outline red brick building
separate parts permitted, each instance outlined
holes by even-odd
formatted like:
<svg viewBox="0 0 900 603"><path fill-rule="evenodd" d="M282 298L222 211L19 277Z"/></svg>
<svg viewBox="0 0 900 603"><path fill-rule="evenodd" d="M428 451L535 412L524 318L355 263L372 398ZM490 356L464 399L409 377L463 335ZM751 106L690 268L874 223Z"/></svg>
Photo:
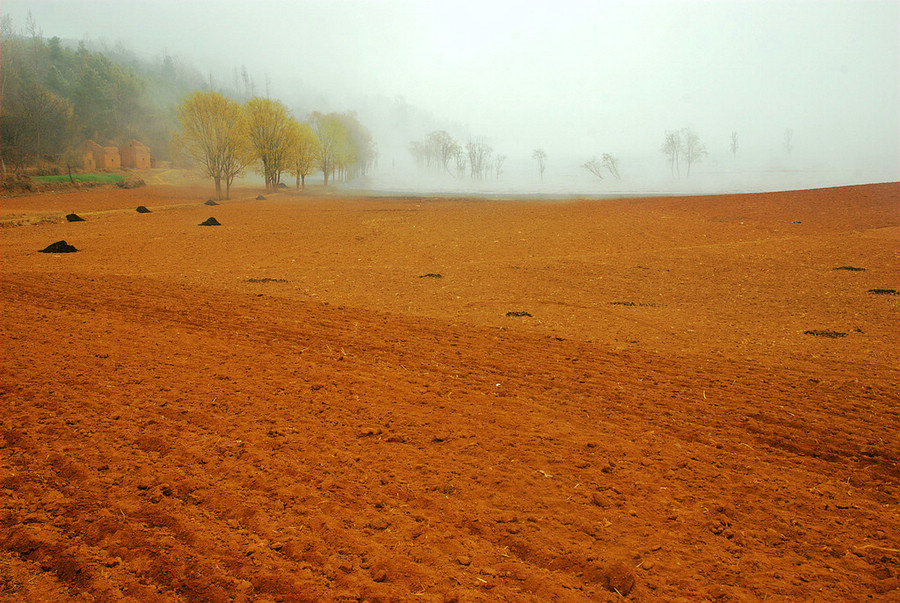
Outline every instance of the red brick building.
<svg viewBox="0 0 900 603"><path fill-rule="evenodd" d="M101 146L92 140L88 140L82 145L82 149L84 168L88 170L101 169L117 169L121 167L121 162L119 149L114 146Z"/></svg>
<svg viewBox="0 0 900 603"><path fill-rule="evenodd" d="M123 167L139 169L149 169L151 166L151 156L149 147L134 139L119 147L119 154L121 158L121 163Z"/></svg>

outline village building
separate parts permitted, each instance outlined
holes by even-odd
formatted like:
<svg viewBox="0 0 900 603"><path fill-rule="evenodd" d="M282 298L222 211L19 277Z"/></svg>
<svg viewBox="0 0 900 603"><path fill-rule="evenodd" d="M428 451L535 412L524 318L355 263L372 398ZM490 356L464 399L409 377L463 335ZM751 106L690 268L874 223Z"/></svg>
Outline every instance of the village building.
<svg viewBox="0 0 900 603"><path fill-rule="evenodd" d="M151 168L151 159L150 148L137 140L133 139L124 144L119 149L119 154L121 158L121 166L136 169L147 169Z"/></svg>
<svg viewBox="0 0 900 603"><path fill-rule="evenodd" d="M87 140L82 146L82 152L84 168L88 170L103 169L117 169L121 167L121 161L118 147L112 146L102 146L91 140Z"/></svg>

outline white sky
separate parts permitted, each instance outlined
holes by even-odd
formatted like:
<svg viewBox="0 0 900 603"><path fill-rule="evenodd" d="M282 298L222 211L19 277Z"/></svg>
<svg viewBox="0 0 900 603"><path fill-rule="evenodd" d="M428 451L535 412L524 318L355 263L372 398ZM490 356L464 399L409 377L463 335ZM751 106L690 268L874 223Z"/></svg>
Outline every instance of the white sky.
<svg viewBox="0 0 900 603"><path fill-rule="evenodd" d="M260 90L270 78L272 95L291 105L295 98L327 98L333 110L353 110L362 97L399 97L434 116L438 126L454 129L456 137L481 136L498 147L547 148L548 154L657 153L665 130L692 126L713 154L727 155L728 136L738 130L743 151L760 155L780 149L784 129L793 128L796 151L818 161L873 163L896 175L900 158L900 3L856 1L816 2L577 1L427 0L420 1L154 0L2 0L1 10L21 29L30 10L44 36L124 43L140 54L156 56L168 51L229 83L234 68L246 65ZM421 138L426 132L402 132L397 138Z"/></svg>

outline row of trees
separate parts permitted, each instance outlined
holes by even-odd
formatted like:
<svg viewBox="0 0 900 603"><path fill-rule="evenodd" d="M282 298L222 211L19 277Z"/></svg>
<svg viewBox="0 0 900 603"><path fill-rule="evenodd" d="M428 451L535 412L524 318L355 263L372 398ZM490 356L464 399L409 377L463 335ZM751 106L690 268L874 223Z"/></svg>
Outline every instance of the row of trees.
<svg viewBox="0 0 900 603"><path fill-rule="evenodd" d="M353 113L312 113L305 122L299 122L280 101L255 96L242 104L214 91L195 91L186 98L178 108L177 115L179 128L172 138L174 151L197 163L214 182L218 199L229 198L232 181L250 167L264 177L267 191L274 191L281 183L283 173L295 175L297 188L304 188L306 177L321 170L326 186L330 180L346 181L358 175L364 175L374 164L376 154L370 134Z"/></svg>
<svg viewBox="0 0 900 603"><path fill-rule="evenodd" d="M419 168L442 172L461 179L468 174L473 179L482 180L492 176L498 179L503 172L503 165L506 159L505 155L495 154L490 146L481 141L471 140L464 145L458 143L447 131L439 130L428 134L424 141L411 141L409 149Z"/></svg>
<svg viewBox="0 0 900 603"><path fill-rule="evenodd" d="M472 178L482 178L490 173L492 149L481 143L471 142L463 146L456 142L445 130L432 131L423 141L415 141L410 144L410 151L420 168L435 170L459 177L465 176L467 167ZM690 177L692 166L708 155L705 145L691 128L666 131L661 151L668 160L673 178L681 178L683 167L686 177ZM618 157L610 153L603 153L599 160L595 156L579 166L599 178L611 177L617 180L621 179ZM531 157L535 162L542 182L547 163L547 153L541 148L533 150ZM785 129L783 147L785 154L792 154L793 129ZM735 158L739 148L738 133L734 131L730 134L729 149ZM505 156L496 156L493 160L494 174L499 178Z"/></svg>

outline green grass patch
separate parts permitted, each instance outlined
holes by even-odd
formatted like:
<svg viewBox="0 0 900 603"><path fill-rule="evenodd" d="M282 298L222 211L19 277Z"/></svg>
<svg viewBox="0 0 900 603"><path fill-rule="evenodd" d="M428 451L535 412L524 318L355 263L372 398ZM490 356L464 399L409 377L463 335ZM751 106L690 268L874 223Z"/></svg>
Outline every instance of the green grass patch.
<svg viewBox="0 0 900 603"><path fill-rule="evenodd" d="M73 177L76 182L96 182L112 184L124 182L124 176L113 174L73 174ZM69 175L50 175L48 176L35 176L31 178L33 182L40 184L70 182Z"/></svg>

